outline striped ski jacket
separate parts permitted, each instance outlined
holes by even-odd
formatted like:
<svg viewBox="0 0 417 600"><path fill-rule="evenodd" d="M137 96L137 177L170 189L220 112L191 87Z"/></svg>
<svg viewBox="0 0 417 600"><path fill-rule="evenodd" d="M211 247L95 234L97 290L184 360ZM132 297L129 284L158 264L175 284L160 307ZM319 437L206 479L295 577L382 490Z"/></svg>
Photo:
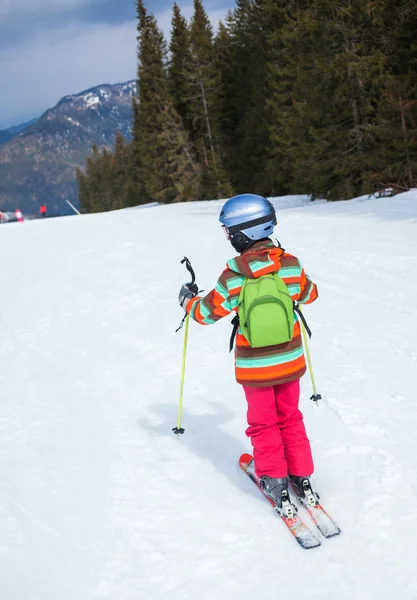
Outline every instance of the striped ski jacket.
<svg viewBox="0 0 417 600"><path fill-rule="evenodd" d="M199 323L205 325L214 323L234 311L238 311L238 299L245 278L256 278L269 273L277 272L288 287L292 299L301 304L312 303L318 296L317 288L305 272L298 258L275 246L271 240L262 240L237 257L229 260L214 289L204 297L197 296L189 300L185 307L190 316ZM251 387L263 387L290 382L303 376L306 370L300 322L296 313L293 339L287 343L261 348L252 348L247 341L240 329L236 335L235 356L236 379L239 384Z"/></svg>

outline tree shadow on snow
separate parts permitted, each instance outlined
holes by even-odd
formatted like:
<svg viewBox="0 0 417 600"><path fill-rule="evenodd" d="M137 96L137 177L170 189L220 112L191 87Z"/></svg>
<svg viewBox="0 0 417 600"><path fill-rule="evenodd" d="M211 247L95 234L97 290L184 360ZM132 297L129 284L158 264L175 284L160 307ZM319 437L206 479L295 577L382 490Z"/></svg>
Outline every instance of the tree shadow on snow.
<svg viewBox="0 0 417 600"><path fill-rule="evenodd" d="M238 464L238 459L242 453L253 451L242 429L242 439L237 439L222 427L234 418L235 414L221 403L212 402L206 405L210 412L202 414L183 413L182 425L186 432L180 436L180 443L203 461L208 461L212 463L216 470L227 478L241 491L252 495L257 494L256 490L241 470ZM157 404L152 407L152 412L156 419L140 418L137 422L138 426L148 432L152 431L158 435L174 439L175 435L172 430L176 423L172 404Z"/></svg>

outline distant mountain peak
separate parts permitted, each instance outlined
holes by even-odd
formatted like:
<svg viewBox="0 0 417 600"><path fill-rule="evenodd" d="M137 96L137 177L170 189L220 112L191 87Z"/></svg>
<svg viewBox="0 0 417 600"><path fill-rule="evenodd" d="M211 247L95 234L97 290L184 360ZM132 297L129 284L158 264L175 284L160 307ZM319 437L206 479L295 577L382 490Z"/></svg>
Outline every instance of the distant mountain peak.
<svg viewBox="0 0 417 600"><path fill-rule="evenodd" d="M44 202L55 207L57 212L63 212L68 209L64 199L77 203L77 189L75 173L77 167L83 167L93 144L109 148L113 146L116 130L118 130L127 138L131 138L132 120L132 94L136 93L136 80L131 80L123 83L98 85L76 94L64 96L55 106L45 111L39 119L16 136L0 145L0 210L13 210L18 205L25 212L37 212L39 204Z"/></svg>
<svg viewBox="0 0 417 600"><path fill-rule="evenodd" d="M109 84L102 84L88 89L76 94L64 96L58 103L56 107L69 102L77 102L84 101L89 106L93 106L99 103L109 101L115 94L124 95L134 93L137 91L137 85L136 80L131 80L125 83Z"/></svg>

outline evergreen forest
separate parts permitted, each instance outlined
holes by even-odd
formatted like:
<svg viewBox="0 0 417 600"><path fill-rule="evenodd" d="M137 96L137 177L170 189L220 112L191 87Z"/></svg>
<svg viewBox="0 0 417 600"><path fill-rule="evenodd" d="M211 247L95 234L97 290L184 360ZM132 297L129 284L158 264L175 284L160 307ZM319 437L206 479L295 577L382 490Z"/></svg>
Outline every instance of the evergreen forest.
<svg viewBox="0 0 417 600"><path fill-rule="evenodd" d="M187 22L176 2L173 6L170 44L165 40L157 21L141 0L137 0L137 70L138 94L133 99L132 141L128 141L118 132L113 149L93 147L84 169L77 171L80 203L82 212L98 212L153 202L168 203L229 197L233 194L247 192L270 196L301 193L337 201L390 188L394 194L417 186L417 0L236 0L236 5L214 31L202 0L194 0L194 16Z"/></svg>

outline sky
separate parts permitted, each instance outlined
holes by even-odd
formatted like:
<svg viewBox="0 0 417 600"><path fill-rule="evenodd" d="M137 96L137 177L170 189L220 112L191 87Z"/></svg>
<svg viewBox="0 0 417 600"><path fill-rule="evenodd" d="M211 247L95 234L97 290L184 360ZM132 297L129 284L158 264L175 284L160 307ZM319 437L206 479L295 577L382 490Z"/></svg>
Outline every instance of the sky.
<svg viewBox="0 0 417 600"><path fill-rule="evenodd" d="M65 95L78 93L95 85L121 82L136 78L136 10L134 0L0 0L0 129L19 124L38 116L54 105ZM173 0L145 0L146 8L157 17L160 26L168 37L169 33ZM215 26L235 4L234 0L205 0L204 5ZM192 15L192 0L176 0L187 18Z"/></svg>

